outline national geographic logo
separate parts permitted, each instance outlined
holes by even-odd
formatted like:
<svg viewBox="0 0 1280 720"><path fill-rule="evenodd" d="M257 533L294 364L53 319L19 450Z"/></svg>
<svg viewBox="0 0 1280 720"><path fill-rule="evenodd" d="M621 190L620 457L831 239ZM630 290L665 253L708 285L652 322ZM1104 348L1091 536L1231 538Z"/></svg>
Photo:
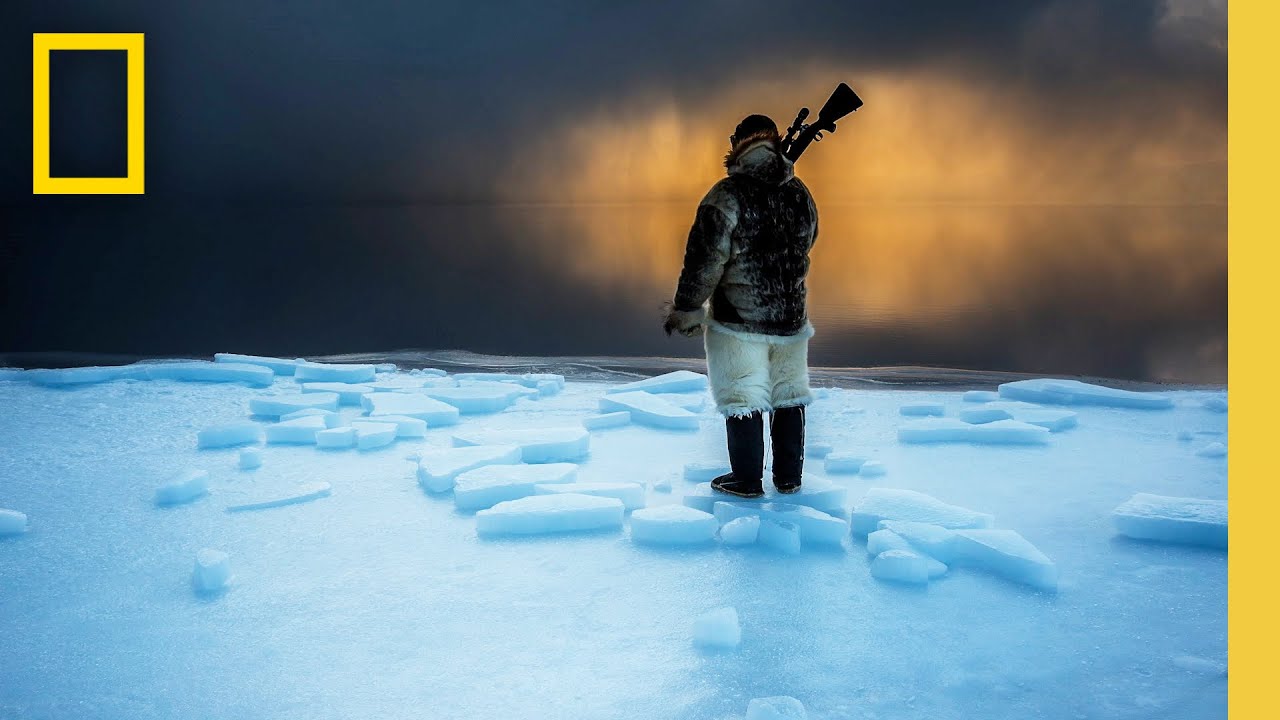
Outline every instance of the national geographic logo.
<svg viewBox="0 0 1280 720"><path fill-rule="evenodd" d="M34 33L33 41L33 194L144 194L144 33ZM126 54L127 100L127 170L124 177L50 177L50 53L56 50L77 50L84 51L123 50Z"/></svg>

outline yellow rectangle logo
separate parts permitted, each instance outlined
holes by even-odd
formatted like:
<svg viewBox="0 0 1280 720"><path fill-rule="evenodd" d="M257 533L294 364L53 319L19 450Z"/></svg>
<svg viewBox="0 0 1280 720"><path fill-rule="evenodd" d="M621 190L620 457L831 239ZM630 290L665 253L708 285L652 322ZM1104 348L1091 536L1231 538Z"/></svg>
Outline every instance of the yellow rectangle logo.
<svg viewBox="0 0 1280 720"><path fill-rule="evenodd" d="M33 194L142 194L144 189L144 33L33 33ZM86 177L50 177L50 53L55 50L122 50L126 52L127 100L127 171L125 177L90 178Z"/></svg>

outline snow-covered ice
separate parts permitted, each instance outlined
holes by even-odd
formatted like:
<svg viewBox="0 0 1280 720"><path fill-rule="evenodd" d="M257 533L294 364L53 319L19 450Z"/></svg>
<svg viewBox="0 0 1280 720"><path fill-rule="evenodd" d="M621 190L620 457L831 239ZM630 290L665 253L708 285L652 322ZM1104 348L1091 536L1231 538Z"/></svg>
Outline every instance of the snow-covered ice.
<svg viewBox="0 0 1280 720"><path fill-rule="evenodd" d="M263 495L250 501L227 505L227 512L239 512L269 509L304 503L329 496L332 488L330 483L322 481L314 481L300 484L291 489Z"/></svg>
<svg viewBox="0 0 1280 720"><path fill-rule="evenodd" d="M719 524L715 516L709 513L682 505L662 505L660 506L640 509L633 512L630 518L631 536L636 542L662 544L690 544L708 542L714 538L719 528Z"/></svg>
<svg viewBox="0 0 1280 720"><path fill-rule="evenodd" d="M553 494L549 495L535 495L499 503L476 513L476 530L481 535L534 535L621 528L624 511L622 502L614 498L575 494Z"/></svg>
<svg viewBox="0 0 1280 720"><path fill-rule="evenodd" d="M808 720L808 716L804 705L794 697L788 696L769 697L752 699L748 705L745 720Z"/></svg>
<svg viewBox="0 0 1280 720"><path fill-rule="evenodd" d="M457 510L458 493L428 494L416 486L423 465L448 489L467 462L435 456L475 451L452 446L454 433L497 438L570 426L580 433L614 383L607 368L585 369L591 379L534 378L546 367L516 358L479 377L383 368L376 357L333 358L374 366L369 395L422 396L425 385L489 389L501 382L527 389L504 411L455 416L452 428L391 412L365 417L349 406L298 414L325 419L324 433L348 434L351 450L320 451L316 445L259 444L272 422L251 415L253 398L304 395L302 383L351 381L271 375L271 384L191 381L204 370L151 369L160 363L53 373L1 372L0 506L30 515L29 531L0 538L0 636L14 661L0 675L0 716L62 717L69 706L110 718L257 717L397 717L425 702L443 717L739 718L753 696L800 697L814 718L1085 717L1223 718L1226 705L1226 551L1203 548L1226 536L1227 461L1194 455L1209 443L1229 444L1227 416L1213 408L1224 389L1162 389L1172 407L1149 409L991 397L966 402L962 391L923 385L823 387L810 408L804 486L799 496L768 495L762 502L723 498L711 541L670 547L635 542L627 502L588 494L623 483L650 508L712 501L698 486L727 471L723 423L707 408L696 430L664 431L634 423L591 433L587 452L568 465L575 483L536 483L524 501L609 503L597 508L517 508L497 519ZM902 405L941 402L949 416L990 405L1025 423L1037 412L1074 413L1079 423L1031 446L898 443ZM716 607L737 607L747 631L737 652L708 654L690 641L697 615ZM877 555L893 550L915 553L925 562L929 590L915 593L876 578ZM202 547L229 554L235 590L224 594L191 593L192 559ZM166 510L151 500L157 485L184 467L207 472L207 497ZM818 445L882 462L891 471L877 480L825 472ZM782 555L759 542L761 518L795 524L802 544L799 555ZM353 438L361 421L395 424L394 449L356 452ZM248 429L242 446L198 448L198 432L235 422ZM677 406L708 399L700 375L694 387L644 391ZM771 501L791 506L844 489L843 503L771 514ZM561 510L605 523L593 532L575 533ZM306 484L329 482L330 497L269 509L308 496ZM1136 492L1174 499L1171 505L1149 501L1115 514ZM236 469L244 445L265 462L250 473ZM990 534L943 526L956 522L1002 529ZM512 539L504 529L510 521L538 536ZM509 446L499 461L519 466L522 450ZM885 502L883 491L921 494ZM247 504L258 512L224 512Z"/></svg>
<svg viewBox="0 0 1280 720"><path fill-rule="evenodd" d="M228 554L219 550L208 548L202 548L196 555L194 567L192 574L192 585L197 593L214 593L225 588L230 578L230 563Z"/></svg>
<svg viewBox="0 0 1280 720"><path fill-rule="evenodd" d="M1220 548L1228 548L1228 510L1226 501L1196 498L1170 497L1138 492L1114 510L1113 517L1116 528L1121 534L1137 539Z"/></svg>
<svg viewBox="0 0 1280 720"><path fill-rule="evenodd" d="M338 410L338 394L330 392L314 392L312 393L293 393L276 395L260 396L251 399L249 405L250 412L254 415L269 417L277 417L304 409Z"/></svg>
<svg viewBox="0 0 1280 720"><path fill-rule="evenodd" d="M737 649L741 642L741 629L737 610L732 607L721 607L703 613L695 619L693 627L693 643L698 647L725 650Z"/></svg>
<svg viewBox="0 0 1280 720"><path fill-rule="evenodd" d="M600 398L599 408L602 413L627 411L634 423L663 429L684 430L697 430L699 426L699 416L664 399L646 392L635 391L626 393L606 394Z"/></svg>
<svg viewBox="0 0 1280 720"><path fill-rule="evenodd" d="M264 432L262 426L250 421L235 421L204 428L197 433L197 446L203 449L222 448L263 442Z"/></svg>
<svg viewBox="0 0 1280 720"><path fill-rule="evenodd" d="M27 529L28 518L24 513L14 510L0 508L0 536L23 534Z"/></svg>
<svg viewBox="0 0 1280 720"><path fill-rule="evenodd" d="M535 465L505 463L478 467L458 474L454 486L454 500L458 510L473 511L488 508L500 502L526 497L538 493L538 487L572 483L577 477L578 466L570 463L556 463Z"/></svg>
<svg viewBox="0 0 1280 720"><path fill-rule="evenodd" d="M419 482L425 490L438 493L446 492L454 487L456 477L463 472L488 465L503 464L511 465L521 462L521 447L514 445L474 445L473 446L446 448L433 448L425 451L419 456L417 475Z"/></svg>
<svg viewBox="0 0 1280 720"><path fill-rule="evenodd" d="M183 504L191 502L207 494L209 483L209 473L204 470L188 470L179 473L158 487L154 493L155 504L163 506Z"/></svg>
<svg viewBox="0 0 1280 720"><path fill-rule="evenodd" d="M454 445L460 447L478 445L513 445L519 447L522 461L526 463L548 463L576 461L588 456L591 434L583 427L554 427L537 427L515 430L490 431L486 430L461 430L452 435Z"/></svg>
<svg viewBox="0 0 1280 720"><path fill-rule="evenodd" d="M855 503L851 519L852 530L855 535L864 536L879 528L880 522L886 520L904 520L935 525L948 529L991 528L995 520L992 515L947 503L929 495L912 490L893 488L870 488L859 502Z"/></svg>

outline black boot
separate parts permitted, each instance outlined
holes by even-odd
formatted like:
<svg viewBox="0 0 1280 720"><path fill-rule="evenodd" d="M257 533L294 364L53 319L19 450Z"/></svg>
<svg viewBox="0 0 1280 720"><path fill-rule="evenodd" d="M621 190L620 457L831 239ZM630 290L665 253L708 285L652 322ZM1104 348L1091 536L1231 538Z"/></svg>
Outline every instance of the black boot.
<svg viewBox="0 0 1280 720"><path fill-rule="evenodd" d="M805 415L803 406L795 406L775 409L772 414L770 426L773 454L773 482L779 493L791 494L799 491L801 486L804 456L805 432Z"/></svg>
<svg viewBox="0 0 1280 720"><path fill-rule="evenodd" d="M764 495L762 484L764 457L764 433L762 412L756 411L747 416L726 418L726 426L731 473L715 478L711 484L713 489L732 495L748 498L760 497Z"/></svg>

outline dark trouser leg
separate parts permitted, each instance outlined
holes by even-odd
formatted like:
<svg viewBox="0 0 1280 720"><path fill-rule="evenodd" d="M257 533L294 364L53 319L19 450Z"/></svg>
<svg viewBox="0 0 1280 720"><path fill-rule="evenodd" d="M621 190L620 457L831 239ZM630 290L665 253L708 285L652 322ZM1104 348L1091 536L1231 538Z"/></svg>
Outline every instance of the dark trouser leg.
<svg viewBox="0 0 1280 720"><path fill-rule="evenodd" d="M805 409L802 405L775 409L772 413L770 426L773 454L773 482L780 493L792 493L798 491L801 485L804 459L805 423Z"/></svg>
<svg viewBox="0 0 1280 720"><path fill-rule="evenodd" d="M745 416L725 418L729 455L732 472L714 479L711 486L716 490L741 497L759 497L763 495L762 483L764 459L764 438L763 415L758 411Z"/></svg>

